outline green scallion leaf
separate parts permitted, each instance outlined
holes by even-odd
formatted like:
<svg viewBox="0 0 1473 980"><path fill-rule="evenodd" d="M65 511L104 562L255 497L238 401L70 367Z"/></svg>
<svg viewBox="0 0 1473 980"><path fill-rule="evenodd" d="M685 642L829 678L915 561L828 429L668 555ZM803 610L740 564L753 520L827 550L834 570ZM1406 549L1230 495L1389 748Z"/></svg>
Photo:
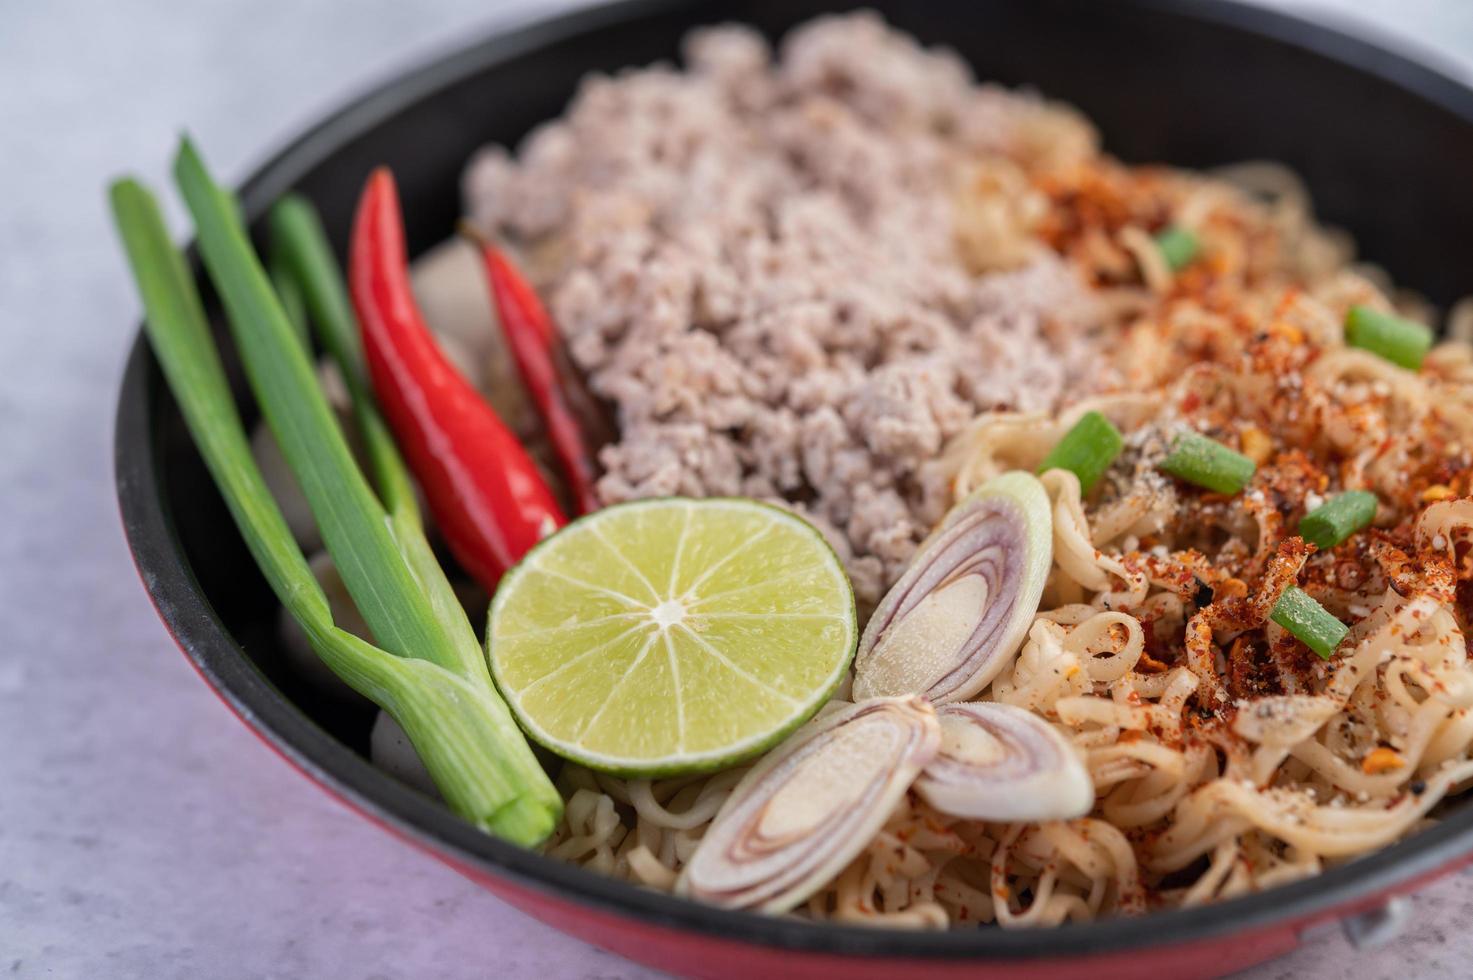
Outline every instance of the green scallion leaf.
<svg viewBox="0 0 1473 980"><path fill-rule="evenodd" d="M1333 548L1370 524L1376 514L1378 503L1375 493L1363 490L1352 490L1340 494L1306 514L1299 523L1299 534L1322 551Z"/></svg>
<svg viewBox="0 0 1473 980"><path fill-rule="evenodd" d="M1366 306L1353 306L1347 313L1345 321L1346 340L1349 345L1367 350L1395 364L1413 371L1419 370L1425 356L1432 346L1434 337L1432 330L1423 324L1376 310Z"/></svg>
<svg viewBox="0 0 1473 980"><path fill-rule="evenodd" d="M1172 271L1178 271L1191 263L1196 257L1200 248L1198 238L1186 228L1173 225L1158 233L1154 240L1164 260Z"/></svg>
<svg viewBox="0 0 1473 980"><path fill-rule="evenodd" d="M199 449L256 562L278 596L296 617L319 627L330 623L327 601L256 467L223 367L214 348L201 299L181 254L174 248L154 197L134 180L120 180L110 188L111 207L146 313L146 328L155 353Z"/></svg>
<svg viewBox="0 0 1473 980"><path fill-rule="evenodd" d="M304 348L310 351L310 338L305 301L299 288L287 269L273 257L268 267L270 279L288 319Z"/></svg>
<svg viewBox="0 0 1473 980"><path fill-rule="evenodd" d="M1082 416L1053 448L1038 469L1039 474L1055 468L1069 470L1079 478L1082 492L1088 493L1123 449L1123 438L1114 425L1098 411L1090 411Z"/></svg>
<svg viewBox="0 0 1473 980"><path fill-rule="evenodd" d="M1169 454L1157 464L1159 469L1186 482L1223 494L1237 494L1246 486L1256 470L1256 464L1249 458L1215 441L1194 433L1184 433L1176 438Z"/></svg>
<svg viewBox="0 0 1473 980"><path fill-rule="evenodd" d="M359 608L378 643L394 655L428 658L447 668L456 668L460 656L445 643L388 528L387 515L360 472L317 381L315 370L298 342L235 211L224 205L223 197L192 145L185 141L175 161L176 180L197 227L200 254L220 296L247 375L265 417L312 510L334 562L351 595L373 598Z"/></svg>
<svg viewBox="0 0 1473 980"><path fill-rule="evenodd" d="M1271 619L1297 638L1323 659L1328 659L1349 631L1348 627L1332 615L1314 599L1297 586L1290 586L1283 594L1272 610Z"/></svg>
<svg viewBox="0 0 1473 980"><path fill-rule="evenodd" d="M299 195L289 195L270 209L272 269L280 268L290 287L301 296L303 305L323 347L333 359L345 381L379 495L389 512L417 525L420 519L410 476L390 432L377 407L365 370L357 323L344 278L314 207Z"/></svg>
<svg viewBox="0 0 1473 980"><path fill-rule="evenodd" d="M273 269L280 267L286 285L301 295L305 315L339 369L349 391L354 417L379 496L388 512L391 531L405 559L418 578L435 615L448 634L458 637L462 649L475 642L473 634L466 638L466 614L424 536L422 520L413 489L413 481L373 396L363 361L358 325L348 294L346 283L315 209L304 197L289 195L273 207L270 215Z"/></svg>

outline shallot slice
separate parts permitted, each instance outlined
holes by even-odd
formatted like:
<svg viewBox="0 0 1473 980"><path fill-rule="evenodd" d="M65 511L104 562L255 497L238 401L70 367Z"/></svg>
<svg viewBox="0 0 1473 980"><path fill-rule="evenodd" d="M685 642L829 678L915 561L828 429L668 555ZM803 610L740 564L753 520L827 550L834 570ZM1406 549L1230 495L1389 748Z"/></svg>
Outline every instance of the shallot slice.
<svg viewBox="0 0 1473 980"><path fill-rule="evenodd" d="M1011 471L994 478L953 507L936 531L923 543L906 572L879 604L861 639L856 656L855 699L916 693L936 703L964 700L980 692L1016 653L1036 612L1052 560L1052 519L1047 493L1036 477L1023 471Z"/></svg>
<svg viewBox="0 0 1473 980"><path fill-rule="evenodd" d="M677 883L676 892L721 906L779 913L792 909L833 879L870 843L924 765L934 756L942 739L934 709L922 697L878 698L824 712L763 758L738 784L704 836Z"/></svg>
<svg viewBox="0 0 1473 980"><path fill-rule="evenodd" d="M1064 820L1085 816L1093 807L1095 797L1093 783L1078 753L1057 730L1036 714L1017 706L993 702L960 702L943 705L937 710L942 734L941 748L925 768L914 787L918 794L939 811L962 818L1002 822Z"/></svg>

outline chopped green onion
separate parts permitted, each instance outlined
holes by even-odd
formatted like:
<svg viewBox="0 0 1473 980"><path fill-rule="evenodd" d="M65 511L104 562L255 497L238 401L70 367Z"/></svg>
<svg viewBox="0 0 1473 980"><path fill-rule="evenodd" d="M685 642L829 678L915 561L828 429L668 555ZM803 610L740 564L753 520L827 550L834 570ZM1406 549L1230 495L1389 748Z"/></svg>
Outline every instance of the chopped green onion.
<svg viewBox="0 0 1473 980"><path fill-rule="evenodd" d="M1349 631L1348 627L1332 615L1314 599L1297 586L1289 586L1271 611L1271 619L1297 638L1323 659L1328 659Z"/></svg>
<svg viewBox="0 0 1473 980"><path fill-rule="evenodd" d="M1168 455L1157 464L1159 469L1182 480L1222 494L1236 494L1244 488L1257 469L1253 460L1215 441L1194 433L1184 433L1176 438Z"/></svg>
<svg viewBox="0 0 1473 980"><path fill-rule="evenodd" d="M1039 474L1051 469L1063 469L1073 472L1079 479L1082 492L1088 493L1118 455L1123 447L1123 438L1114 425L1098 411L1090 411L1081 417L1052 449L1038 469Z"/></svg>
<svg viewBox="0 0 1473 980"><path fill-rule="evenodd" d="M196 443L257 563L283 605L302 626L319 655L345 681L389 712L403 726L448 803L468 821L527 847L545 838L559 820L561 801L494 687L476 636L420 531L384 511L355 465L319 387L310 361L250 244L231 199L218 188L191 145L183 142L175 171L199 231L200 251L223 303L250 382L322 530L335 564L382 648L368 643L334 625L328 603L255 466L192 276L171 241L154 197L134 180L119 181L111 188L112 209L144 303L148 335Z"/></svg>
<svg viewBox="0 0 1473 980"><path fill-rule="evenodd" d="M1335 547L1371 523L1377 511L1378 503L1375 493L1363 490L1353 490L1340 494L1306 514L1299 523L1299 532L1302 537L1322 551Z"/></svg>
<svg viewBox="0 0 1473 980"><path fill-rule="evenodd" d="M1346 338L1349 345L1367 350L1393 363L1413 371L1420 369L1425 356L1432 346L1434 334L1426 325L1363 306L1354 306L1346 313L1345 324Z"/></svg>
<svg viewBox="0 0 1473 980"><path fill-rule="evenodd" d="M1154 240L1165 262L1172 271L1178 271L1191 263L1197 256L1199 249L1198 239L1193 233L1184 227L1173 225L1158 233Z"/></svg>

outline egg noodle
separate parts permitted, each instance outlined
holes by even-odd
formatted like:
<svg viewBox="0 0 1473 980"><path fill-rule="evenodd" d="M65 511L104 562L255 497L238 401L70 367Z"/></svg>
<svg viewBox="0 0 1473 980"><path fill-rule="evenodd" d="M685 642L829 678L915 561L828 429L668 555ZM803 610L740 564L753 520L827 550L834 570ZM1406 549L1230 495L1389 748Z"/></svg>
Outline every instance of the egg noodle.
<svg viewBox="0 0 1473 980"><path fill-rule="evenodd" d="M1088 497L1072 473L1056 469L1042 476L1053 510L1053 563L1043 602L1020 651L980 698L1026 707L1058 727L1086 761L1098 798L1090 816L1068 822L997 824L948 817L910 793L858 858L793 914L806 918L902 927L1037 926L1206 903L1299 879L1415 832L1439 803L1473 777L1473 674L1464 633L1473 569L1473 500L1467 499L1473 436L1473 307L1461 304L1450 317L1449 336L1414 374L1342 341L1344 312L1356 303L1428 320L1431 311L1417 298L1395 294L1378 269L1352 266L1345 236L1317 227L1301 184L1284 168L1255 163L1208 177L1157 168L1127 168L1103 158L1027 177L1047 202L1018 234L1042 240L1082 268L1098 295L1115 351L1116 382L1057 415L992 412L979 417L934 462L958 498L1003 470L1032 469L1085 411L1100 410L1125 433L1126 450ZM655 782L621 780L567 765L560 776L568 813L549 853L655 889L668 890L744 770ZM1237 447L1260 465L1245 493L1230 497L1179 486L1155 469L1174 435L1190 429ZM1381 503L1373 526L1333 552L1317 553L1295 534L1299 517L1331 495L1352 488L1373 490ZM1268 617L1284 590L1296 582L1352 630L1333 658L1322 661ZM1203 259L1173 274L1145 230L1166 218L1199 236ZM1018 193L1009 181L990 180L977 193ZM997 255L1027 249L1002 247L993 226L983 236ZM994 215L983 199L961 213Z"/></svg>

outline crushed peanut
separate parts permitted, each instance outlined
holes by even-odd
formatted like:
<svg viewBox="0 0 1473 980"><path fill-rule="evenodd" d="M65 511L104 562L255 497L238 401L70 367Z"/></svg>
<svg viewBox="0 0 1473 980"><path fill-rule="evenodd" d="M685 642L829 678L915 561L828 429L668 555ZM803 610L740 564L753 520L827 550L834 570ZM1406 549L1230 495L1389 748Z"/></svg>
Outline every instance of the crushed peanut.
<svg viewBox="0 0 1473 980"><path fill-rule="evenodd" d="M1271 437L1263 430L1257 427L1249 427L1242 432L1241 437L1242 453L1261 466L1270 459L1273 453L1273 445Z"/></svg>
<svg viewBox="0 0 1473 980"><path fill-rule="evenodd" d="M1376 775L1399 768L1404 765L1404 760L1398 753L1389 748L1379 747L1368 754L1362 762L1362 771L1369 775Z"/></svg>
<svg viewBox="0 0 1473 980"><path fill-rule="evenodd" d="M1227 578L1214 587L1213 602L1228 598L1244 598L1248 593L1247 585L1243 580L1236 578Z"/></svg>

